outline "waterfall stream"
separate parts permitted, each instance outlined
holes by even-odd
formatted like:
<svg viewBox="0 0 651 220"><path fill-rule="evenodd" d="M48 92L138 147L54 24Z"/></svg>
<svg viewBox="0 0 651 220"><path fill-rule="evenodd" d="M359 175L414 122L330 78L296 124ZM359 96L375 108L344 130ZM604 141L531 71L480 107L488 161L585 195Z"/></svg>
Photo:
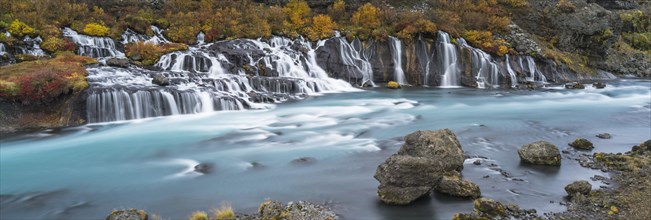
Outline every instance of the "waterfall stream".
<svg viewBox="0 0 651 220"><path fill-rule="evenodd" d="M443 73L442 80L440 86L444 88L450 88L459 87L459 79L458 77L459 71L457 67L458 53L455 45L451 43L451 39L447 33L439 31L437 34L437 48L441 55L440 59L441 63L442 73Z"/></svg>
<svg viewBox="0 0 651 220"><path fill-rule="evenodd" d="M408 84L406 80L404 72L402 66L402 44L400 40L398 38L394 37L390 37L389 39L391 42L391 51L394 68L394 77L395 81L401 85L405 85Z"/></svg>
<svg viewBox="0 0 651 220"><path fill-rule="evenodd" d="M79 34L75 31L69 28L64 28L63 33L64 36L70 39L78 46L77 53L78 54L83 56L87 56L95 58L102 58L118 56L119 57L123 57L124 53L117 49L115 41L110 38L106 37L95 37L84 35Z"/></svg>

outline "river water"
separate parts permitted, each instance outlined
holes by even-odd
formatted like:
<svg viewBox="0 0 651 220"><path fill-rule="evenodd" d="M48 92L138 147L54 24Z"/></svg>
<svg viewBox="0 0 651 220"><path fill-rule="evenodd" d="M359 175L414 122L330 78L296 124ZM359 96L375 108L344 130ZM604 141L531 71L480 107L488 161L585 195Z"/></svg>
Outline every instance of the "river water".
<svg viewBox="0 0 651 220"><path fill-rule="evenodd" d="M535 208L540 212L563 211L564 186L575 180L588 180L595 175L607 175L599 171L582 168L575 159L582 153L569 148L566 144L577 138L587 138L595 144L595 151L624 152L634 145L651 138L651 80L624 79L610 82L606 89L566 90L559 87L535 91L421 88L394 90L375 88L360 92L328 94L277 105L267 110L229 111L153 118L124 122L99 124L6 137L0 141L0 219L102 219L114 209L141 208L167 219L187 218L194 210L209 211L224 202L230 203L236 212L253 213L264 199L269 198L285 202L303 200L329 205L344 219L449 219L453 213L472 210L472 201L436 194L408 206L386 206L376 196L377 181L373 177L377 166L398 149L402 143L401 137L414 131L448 128L456 133L468 158L462 175L480 186L483 195L507 203L518 203L524 208ZM520 146L537 140L548 140L564 151L561 168L531 166L520 164L517 151ZM215 165L213 173L201 174L191 171L197 163L210 163ZM594 135L605 132L612 133L613 139L598 139ZM306 163L291 162L304 157L314 158ZM600 182L592 182L595 189L604 184ZM480 158L482 165L474 165L475 158Z"/></svg>

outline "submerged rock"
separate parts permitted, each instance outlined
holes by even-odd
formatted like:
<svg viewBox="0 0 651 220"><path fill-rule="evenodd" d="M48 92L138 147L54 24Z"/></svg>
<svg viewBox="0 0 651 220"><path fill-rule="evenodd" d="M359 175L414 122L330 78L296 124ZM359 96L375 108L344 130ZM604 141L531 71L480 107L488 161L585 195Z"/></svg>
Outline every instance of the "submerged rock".
<svg viewBox="0 0 651 220"><path fill-rule="evenodd" d="M130 210L116 210L112 212L111 213L106 219L107 220L146 220L148 219L148 215L146 211L142 210L132 209L128 209Z"/></svg>
<svg viewBox="0 0 651 220"><path fill-rule="evenodd" d="M548 142L544 141L538 141L529 144L523 145L518 151L521 161L526 163L539 165L560 166L561 164L561 158L559 149L554 145Z"/></svg>
<svg viewBox="0 0 651 220"><path fill-rule="evenodd" d="M316 159L312 157L300 157L302 158L298 158L291 161L291 163L296 165L303 164L308 164L316 162Z"/></svg>
<svg viewBox="0 0 651 220"><path fill-rule="evenodd" d="M564 188L567 193L570 197L574 196L577 193L585 195L589 194L592 188L592 185L587 181L576 181L569 184Z"/></svg>
<svg viewBox="0 0 651 220"><path fill-rule="evenodd" d="M585 85L579 82L569 82L571 83L566 83L565 86L566 89L585 89Z"/></svg>
<svg viewBox="0 0 651 220"><path fill-rule="evenodd" d="M435 189L439 192L447 194L454 196L472 198L478 198L482 195L480 189L478 185L470 181L461 179L460 175L456 172L452 172L451 174L444 175L441 179L437 185Z"/></svg>
<svg viewBox="0 0 651 220"><path fill-rule="evenodd" d="M214 170L214 164L210 163L201 163L195 166L194 165L194 170L199 173L208 174L213 172Z"/></svg>
<svg viewBox="0 0 651 220"><path fill-rule="evenodd" d="M601 139L610 139L612 138L611 134L607 133L600 133L602 134L598 134L595 136Z"/></svg>
<svg viewBox="0 0 651 220"><path fill-rule="evenodd" d="M408 135L405 138L405 144L400 148L398 152L387 159L384 163L380 164L374 176L380 183L378 190L378 195L383 202L390 204L403 205L408 204L421 197L430 193L437 185L444 174L453 171L461 171L463 168L464 157L462 149L454 133L447 129L435 131L418 131ZM471 185L463 181L464 187Z"/></svg>
<svg viewBox="0 0 651 220"><path fill-rule="evenodd" d="M581 139L577 139L571 143L567 144L570 146L577 149L584 150L590 150L594 148L593 144L589 141L587 139L579 138Z"/></svg>
<svg viewBox="0 0 651 220"><path fill-rule="evenodd" d="M592 85L593 87L598 89L602 89L606 87L606 84L602 82L594 82Z"/></svg>

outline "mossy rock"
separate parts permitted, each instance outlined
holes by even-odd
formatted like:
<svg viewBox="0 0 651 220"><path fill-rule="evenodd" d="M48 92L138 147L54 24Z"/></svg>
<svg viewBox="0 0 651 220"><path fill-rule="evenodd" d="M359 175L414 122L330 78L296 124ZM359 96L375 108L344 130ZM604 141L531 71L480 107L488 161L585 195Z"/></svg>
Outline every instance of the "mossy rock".
<svg viewBox="0 0 651 220"><path fill-rule="evenodd" d="M507 214L505 206L499 202L489 198L479 198L474 201L474 206L475 210L485 215L493 218L494 217L502 216L503 217L507 216Z"/></svg>
<svg viewBox="0 0 651 220"><path fill-rule="evenodd" d="M399 89L401 88L400 84L396 83L398 82L393 81L389 81L386 86L387 88L394 89Z"/></svg>
<svg viewBox="0 0 651 220"><path fill-rule="evenodd" d="M522 162L532 164L538 165L559 166L561 165L561 159L560 150L554 145L548 142L544 141L539 141L524 145L517 151L520 157Z"/></svg>
<svg viewBox="0 0 651 220"><path fill-rule="evenodd" d="M584 150L591 150L594 148L593 143L592 143L586 139L582 138L574 140L572 143L567 144L570 146L577 149Z"/></svg>
<svg viewBox="0 0 651 220"><path fill-rule="evenodd" d="M571 197L578 193L584 195L588 195L592 189L592 185L587 181L576 181L569 184L563 189L567 192L567 194Z"/></svg>
<svg viewBox="0 0 651 220"><path fill-rule="evenodd" d="M106 219L107 220L146 220L148 219L148 215L146 211L137 209L131 209L127 210L116 210L111 213Z"/></svg>

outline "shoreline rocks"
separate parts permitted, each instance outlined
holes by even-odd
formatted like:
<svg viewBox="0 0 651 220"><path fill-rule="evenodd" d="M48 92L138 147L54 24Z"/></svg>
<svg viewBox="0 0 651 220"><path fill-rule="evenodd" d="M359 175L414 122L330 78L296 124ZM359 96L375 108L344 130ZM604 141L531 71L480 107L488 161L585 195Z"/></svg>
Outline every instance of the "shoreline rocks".
<svg viewBox="0 0 651 220"><path fill-rule="evenodd" d="M563 189L567 192L568 196L573 197L578 193L578 194L587 195L589 194L592 188L592 185L587 181L576 181L569 184Z"/></svg>
<svg viewBox="0 0 651 220"><path fill-rule="evenodd" d="M544 141L537 141L532 143L524 145L517 151L520 157L522 162L530 164L538 165L559 166L561 165L561 158L559 149L554 145L548 142Z"/></svg>
<svg viewBox="0 0 651 220"><path fill-rule="evenodd" d="M592 143L586 139L582 138L574 140L572 143L567 144L570 146L576 149L583 150L592 150L594 147Z"/></svg>
<svg viewBox="0 0 651 220"><path fill-rule="evenodd" d="M454 133L447 129L433 131L417 131L405 136L405 144L401 147L397 153L389 157L386 161L379 165L374 176L380 183L378 187L378 195L381 201L388 204L401 205L409 204L419 198L428 194L433 190L437 188L445 174L454 171L461 171L463 168L463 163L465 158L460 144ZM446 192L453 194L475 196L478 189L475 184L465 181L461 181L460 176L446 178L445 185L441 188Z"/></svg>

